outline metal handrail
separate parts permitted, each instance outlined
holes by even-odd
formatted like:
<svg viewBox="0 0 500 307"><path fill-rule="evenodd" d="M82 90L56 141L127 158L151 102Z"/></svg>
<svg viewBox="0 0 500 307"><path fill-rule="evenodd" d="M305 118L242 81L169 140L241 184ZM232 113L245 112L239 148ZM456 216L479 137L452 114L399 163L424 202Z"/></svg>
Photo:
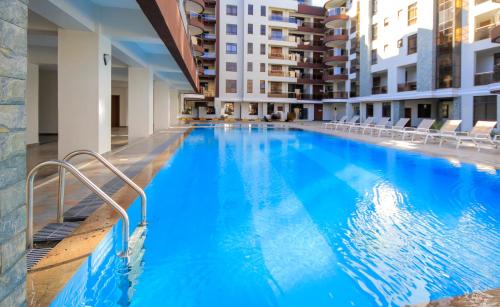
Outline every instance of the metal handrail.
<svg viewBox="0 0 500 307"><path fill-rule="evenodd" d="M96 152L89 150L77 150L68 154L64 157L63 161L68 162L73 158L79 155L89 155L95 158L116 175L120 178L133 189L141 196L141 219L140 226L146 226L147 222L147 199L144 190L140 187L122 172L112 164L100 154ZM66 173L64 168L59 168L59 192L57 214L58 220L61 224L63 222L64 206L65 180L65 175Z"/></svg>
<svg viewBox="0 0 500 307"><path fill-rule="evenodd" d="M27 248L32 249L33 247L33 192L34 180L39 170L44 167L49 166L58 166L59 168L63 168L67 170L72 174L82 183L99 196L103 201L111 206L121 217L123 221L122 226L122 252L118 255L124 258L128 257L129 243L129 220L128 215L125 210L112 199L77 169L72 165L65 161L51 160L39 164L32 169L29 173L26 180L26 201L28 214L27 215L27 222L28 226L27 233Z"/></svg>

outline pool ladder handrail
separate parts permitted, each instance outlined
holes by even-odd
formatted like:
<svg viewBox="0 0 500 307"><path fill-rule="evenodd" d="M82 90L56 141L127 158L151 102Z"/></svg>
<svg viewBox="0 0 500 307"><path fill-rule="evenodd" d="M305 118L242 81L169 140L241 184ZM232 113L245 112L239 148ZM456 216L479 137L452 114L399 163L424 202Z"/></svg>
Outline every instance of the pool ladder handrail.
<svg viewBox="0 0 500 307"><path fill-rule="evenodd" d="M100 154L96 152L89 150L77 150L68 154L64 157L62 161L69 162L73 158L80 155L88 155L93 157L100 162L107 168L111 171L121 179L140 195L141 199L141 217L140 226L147 226L147 198L144 190L140 187L122 172L112 164ZM64 218L64 207L65 185L65 175L66 173L64 168L59 168L59 193L58 197L57 218L59 223L62 223Z"/></svg>
<svg viewBox="0 0 500 307"><path fill-rule="evenodd" d="M26 201L28 213L27 214L27 248L29 249L33 249L33 200L34 180L39 170L44 167L49 166L56 166L64 169L70 172L78 180L99 196L104 202L108 204L119 214L123 221L122 224L122 252L118 255L123 258L127 258L129 250L129 230L130 232L129 220L127 212L105 193L87 177L83 174L75 167L66 161L54 160L48 160L50 161L43 162L35 166L28 174L26 181Z"/></svg>

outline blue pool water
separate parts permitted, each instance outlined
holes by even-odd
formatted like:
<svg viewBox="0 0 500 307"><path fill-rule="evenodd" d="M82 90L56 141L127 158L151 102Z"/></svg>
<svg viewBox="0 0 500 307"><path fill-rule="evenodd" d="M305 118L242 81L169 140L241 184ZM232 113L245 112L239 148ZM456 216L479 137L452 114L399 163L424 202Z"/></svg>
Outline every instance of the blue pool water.
<svg viewBox="0 0 500 307"><path fill-rule="evenodd" d="M216 128L194 130L147 188L149 200L149 222L142 263L129 269L114 254L120 247L119 226L104 241L55 300L53 306L104 306L121 305L142 306L394 306L422 302L500 287L500 267L498 261L500 250L500 175L498 171L479 170L473 165L457 165L446 160L371 145L299 130L254 128L228 129ZM138 200L129 211L135 226L139 216Z"/></svg>

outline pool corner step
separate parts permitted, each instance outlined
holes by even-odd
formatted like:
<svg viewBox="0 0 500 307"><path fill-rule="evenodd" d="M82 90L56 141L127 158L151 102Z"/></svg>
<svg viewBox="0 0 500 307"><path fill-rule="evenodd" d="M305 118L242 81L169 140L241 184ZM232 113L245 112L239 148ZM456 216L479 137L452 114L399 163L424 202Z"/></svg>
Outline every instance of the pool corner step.
<svg viewBox="0 0 500 307"><path fill-rule="evenodd" d="M52 247L45 247L47 248L42 248L28 249L26 255L26 265L28 272L34 266L49 253L52 249Z"/></svg>

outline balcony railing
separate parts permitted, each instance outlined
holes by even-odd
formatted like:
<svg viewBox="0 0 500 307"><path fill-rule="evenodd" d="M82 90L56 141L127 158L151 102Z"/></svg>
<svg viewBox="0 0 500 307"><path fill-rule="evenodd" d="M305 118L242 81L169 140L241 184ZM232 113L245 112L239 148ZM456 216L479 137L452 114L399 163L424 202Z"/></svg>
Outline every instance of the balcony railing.
<svg viewBox="0 0 500 307"><path fill-rule="evenodd" d="M282 77L297 78L297 73L294 71L290 71L274 70L270 70L268 73L269 76L278 77Z"/></svg>
<svg viewBox="0 0 500 307"><path fill-rule="evenodd" d="M211 90L203 88L202 87L201 92L206 98L210 98L215 97L215 91L213 90Z"/></svg>
<svg viewBox="0 0 500 307"><path fill-rule="evenodd" d="M476 86L483 85L500 82L500 69L490 72L479 73L475 74L475 84Z"/></svg>
<svg viewBox="0 0 500 307"><path fill-rule="evenodd" d="M500 0L476 0L475 3L475 5L477 5L488 2L496 3L500 3Z"/></svg>
<svg viewBox="0 0 500 307"><path fill-rule="evenodd" d="M291 42L297 42L297 40L295 36L287 36L279 34L271 34L270 36L269 34L269 39L272 40L276 41Z"/></svg>
<svg viewBox="0 0 500 307"><path fill-rule="evenodd" d="M330 50L326 53L326 57L330 57L345 56L347 55L347 51L345 49L339 48L335 48Z"/></svg>
<svg viewBox="0 0 500 307"><path fill-rule="evenodd" d="M309 94L295 93L295 98L298 100L322 100L324 97L323 93Z"/></svg>
<svg viewBox="0 0 500 307"><path fill-rule="evenodd" d="M297 19L294 17L287 17L280 15L270 15L269 20L272 21L283 22L288 23L297 24Z"/></svg>
<svg viewBox="0 0 500 307"><path fill-rule="evenodd" d="M288 92L272 91L268 93L268 97L271 98L284 98L302 100L320 100L324 97L322 93L312 94L304 94L300 92Z"/></svg>
<svg viewBox="0 0 500 307"><path fill-rule="evenodd" d="M202 75L209 76L215 76L216 74L215 69L201 69L200 71Z"/></svg>
<svg viewBox="0 0 500 307"><path fill-rule="evenodd" d="M216 38L216 34L208 33L204 33L203 36L204 39L209 40L215 40Z"/></svg>
<svg viewBox="0 0 500 307"><path fill-rule="evenodd" d="M335 7L337 8L332 8L328 10L327 15L327 17L343 15L345 15L347 11L345 7Z"/></svg>
<svg viewBox="0 0 500 307"><path fill-rule="evenodd" d="M324 31L324 26L322 23L314 22L305 22L298 20L297 22L299 29L297 30L302 31L308 31L316 32L320 33Z"/></svg>
<svg viewBox="0 0 500 307"><path fill-rule="evenodd" d="M273 98L295 98L295 93L287 92L272 91L268 93L268 97Z"/></svg>
<svg viewBox="0 0 500 307"><path fill-rule="evenodd" d="M413 81L414 82L409 82L398 84L398 92L411 91L412 91L416 90L417 86L417 83Z"/></svg>
<svg viewBox="0 0 500 307"><path fill-rule="evenodd" d="M348 97L348 96L347 92L343 91L336 91L334 92L328 92L324 94L324 99L347 99Z"/></svg>
<svg viewBox="0 0 500 307"><path fill-rule="evenodd" d="M215 52L205 52L202 56L203 59L215 59L216 57L216 56Z"/></svg>
<svg viewBox="0 0 500 307"><path fill-rule="evenodd" d="M383 85L381 86L373 86L372 89L372 94L386 94L387 92L387 86Z"/></svg>
<svg viewBox="0 0 500 307"><path fill-rule="evenodd" d="M291 60L289 61L298 61L298 60L300 56L295 54L288 54L276 53L272 53L267 57L270 59Z"/></svg>
<svg viewBox="0 0 500 307"><path fill-rule="evenodd" d="M486 39L489 39L490 37L491 29L492 29L497 25L493 23L485 26L475 28L475 35L474 37L475 41Z"/></svg>

